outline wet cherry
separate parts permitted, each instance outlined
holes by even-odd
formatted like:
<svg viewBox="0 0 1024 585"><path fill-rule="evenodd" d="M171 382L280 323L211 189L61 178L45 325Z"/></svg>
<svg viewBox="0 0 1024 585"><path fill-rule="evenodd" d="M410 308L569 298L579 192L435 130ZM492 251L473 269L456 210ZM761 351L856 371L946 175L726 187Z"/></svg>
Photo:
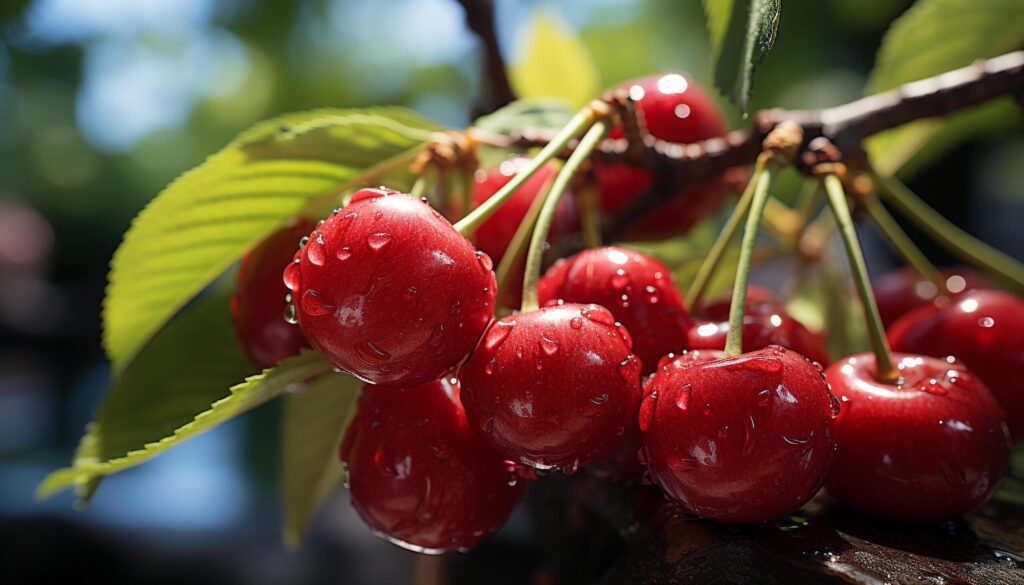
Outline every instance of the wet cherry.
<svg viewBox="0 0 1024 585"><path fill-rule="evenodd" d="M643 400L639 416L651 478L693 514L712 520L735 523L759 522L786 516L801 507L819 490L834 453L832 425L839 406L831 395L819 367L800 354L775 346L728 358L713 350L692 352L659 365Z"/></svg>
<svg viewBox="0 0 1024 585"><path fill-rule="evenodd" d="M934 283L923 277L911 267L904 267L887 273L880 278L874 281L873 290L884 325L888 327L903 315L918 307L926 305L936 297L943 296ZM991 283L984 277L967 268L960 267L940 270L948 291L954 295L973 289L991 287Z"/></svg>
<svg viewBox="0 0 1024 585"><path fill-rule="evenodd" d="M648 133L658 139L679 143L690 143L725 134L726 128L724 117L716 105L688 76L676 73L668 73L635 80L623 85L636 102L639 121ZM625 235L625 239L661 239L685 233L700 220L715 212L722 202L726 191L725 178L718 177L695 187L662 208L657 213L642 220ZM650 189L653 184L653 175L646 169L622 163L596 164L595 168L601 192L603 210L607 215L616 212ZM611 137L624 137L621 129L613 129Z"/></svg>
<svg viewBox="0 0 1024 585"><path fill-rule="evenodd" d="M760 349L775 344L795 351L826 367L830 361L822 336L811 332L781 309L769 304L760 304L752 307L744 316L743 348ZM729 326L727 321L697 321L689 330L685 346L689 349L724 349Z"/></svg>
<svg viewBox="0 0 1024 585"><path fill-rule="evenodd" d="M446 381L433 381L414 387L365 386L359 399L357 414L347 429L341 452L353 505L372 530L395 544L420 552L437 553L470 548L503 524L518 500L523 487L508 464L486 446L469 427L459 399L459 387Z"/></svg>
<svg viewBox="0 0 1024 585"><path fill-rule="evenodd" d="M284 281L292 290L300 325L313 346L327 357L333 365L371 383L406 385L438 378L466 357L491 319L495 303L496 285L490 257L478 251L429 205L404 194L382 189L364 189L355 194L347 207L329 216L311 235L294 264L285 269Z"/></svg>
<svg viewBox="0 0 1024 585"><path fill-rule="evenodd" d="M596 305L564 304L509 316L493 323L460 371L462 398L471 426L500 454L510 460L540 469L559 468L572 473L581 465L610 451L635 419L640 395L640 360L632 354L628 335L607 309Z"/></svg>
<svg viewBox="0 0 1024 585"><path fill-rule="evenodd" d="M557 174L558 169L552 162L543 166L512 195L492 216L482 223L476 232L475 239L479 248L491 257L495 265L499 263L519 226L526 216L532 203ZM489 171L478 170L474 185L473 206L478 207L492 196L530 163L530 158L515 155ZM557 241L561 236L579 229L579 213L576 208L574 197L566 194L559 203L549 233L549 240ZM510 274L508 281L509 290L505 291L503 299L508 306L518 306L521 300L525 253L523 259Z"/></svg>
<svg viewBox="0 0 1024 585"><path fill-rule="evenodd" d="M301 330L286 320L287 295L289 291L281 281L281 271L291 260L298 247L300 238L308 234L313 227L313 222L303 217L291 221L244 256L239 269L236 288L231 300L231 313L239 342L251 361L261 369L271 368L282 359L299 353L300 348L309 346Z"/></svg>
<svg viewBox="0 0 1024 585"><path fill-rule="evenodd" d="M940 357L952 355L960 359L982 380L1005 410L1011 433L1018 439L1024 438L1024 300L1010 293L992 290L973 290L957 296L951 300L941 299L906 314L888 329L888 336L894 350Z"/></svg>
<svg viewBox="0 0 1024 585"><path fill-rule="evenodd" d="M632 336L634 352L644 364L644 373L653 371L660 357L672 351L679 351L684 347L690 322L683 299L677 288L671 271L657 259L631 249L613 246L607 246L581 252L567 259L557 261L539 281L538 294L542 305L558 300L574 303L595 303L608 308L619 322L623 324Z"/></svg>
<svg viewBox="0 0 1024 585"><path fill-rule="evenodd" d="M1010 447L1002 412L982 382L959 361L912 354L893 354L902 379L894 385L876 381L874 354L857 354L836 363L826 370L826 378L843 405L834 430L839 449L825 487L832 497L857 510L877 517L903 521L933 521L953 519L976 509L991 497L1007 470Z"/></svg>

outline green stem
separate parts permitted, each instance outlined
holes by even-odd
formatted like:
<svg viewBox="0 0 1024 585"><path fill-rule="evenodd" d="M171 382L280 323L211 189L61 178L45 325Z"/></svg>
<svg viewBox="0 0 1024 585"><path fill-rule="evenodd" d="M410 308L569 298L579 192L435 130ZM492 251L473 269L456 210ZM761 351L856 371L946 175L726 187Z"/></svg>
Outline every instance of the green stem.
<svg viewBox="0 0 1024 585"><path fill-rule="evenodd" d="M943 279L940 273L900 226L877 197L871 195L863 199L862 205L870 218L892 247L903 259L910 266L922 276L937 286L939 291L944 291L946 287Z"/></svg>
<svg viewBox="0 0 1024 585"><path fill-rule="evenodd" d="M569 142L594 123L597 114L588 106L574 116L531 161L529 165L521 171L479 207L475 209L454 225L455 229L467 237L471 236L480 225L496 211L524 183L549 160L556 156Z"/></svg>
<svg viewBox="0 0 1024 585"><path fill-rule="evenodd" d="M729 327L726 338L725 353L727 357L736 357L743 353L742 348L744 317L749 277L758 233L769 195L769 190L778 172L778 165L763 155L759 160L760 167L751 181L753 190L743 235L737 267L737 271L729 314Z"/></svg>
<svg viewBox="0 0 1024 585"><path fill-rule="evenodd" d="M431 167L427 166L419 176L417 177L410 190L410 195L413 197L418 199L424 196L427 189L429 179L428 176L430 173Z"/></svg>
<svg viewBox="0 0 1024 585"><path fill-rule="evenodd" d="M842 183L835 174L827 174L822 180L828 201L839 228L847 254L851 273L856 284L866 316L868 331L876 360L876 377L880 382L892 383L898 379L899 373L893 363L890 349L875 298L872 290L867 268L858 239Z"/></svg>
<svg viewBox="0 0 1024 585"><path fill-rule="evenodd" d="M920 199L901 182L894 178L885 178L875 175L875 181L879 188L879 193L919 227L951 253L982 270L1013 286L1017 292L1024 292L1024 265L1005 254L970 235L945 218Z"/></svg>
<svg viewBox="0 0 1024 585"><path fill-rule="evenodd" d="M541 210L554 178L552 176L541 188L528 209L526 214L514 233L512 238L507 246L495 271L499 294L498 303L501 306L508 288L507 284L515 266L522 260L526 252L527 246Z"/></svg>
<svg viewBox="0 0 1024 585"><path fill-rule="evenodd" d="M686 293L686 306L692 309L696 307L719 264L730 242L736 233L741 222L747 215L754 195L755 186L764 170L766 158L760 157L756 165L754 172L744 191L705 258Z"/></svg>
<svg viewBox="0 0 1024 585"><path fill-rule="evenodd" d="M545 242L559 202L580 167L603 138L609 129L608 121L602 119L595 122L578 144L555 179L550 190L546 196L535 226L532 235L526 261L521 312L536 310L539 306L537 290L537 283L539 279Z"/></svg>

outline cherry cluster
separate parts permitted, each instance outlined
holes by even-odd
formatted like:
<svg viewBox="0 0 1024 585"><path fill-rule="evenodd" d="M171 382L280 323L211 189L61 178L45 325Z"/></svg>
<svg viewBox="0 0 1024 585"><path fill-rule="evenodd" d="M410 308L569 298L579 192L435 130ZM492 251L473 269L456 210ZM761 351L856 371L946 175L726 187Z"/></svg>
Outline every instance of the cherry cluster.
<svg viewBox="0 0 1024 585"><path fill-rule="evenodd" d="M782 300L770 291L751 286L744 309L742 356L724 355L730 297L687 307L670 269L655 258L617 245L593 248L553 263L537 286L541 308L495 318L499 297L494 268L533 203L558 170L545 165L480 227L473 243L425 201L386 188L359 190L346 206L317 223L299 219L264 242L244 259L232 308L241 343L257 366L269 367L309 344L337 368L366 382L340 451L354 505L373 532L414 551L435 552L467 549L503 525L527 483L549 470L652 482L692 514L716 521L748 524L783 517L804 505L823 485L834 499L881 518L917 521L953 518L979 507L994 493L1008 467L1010 430L1024 434L1024 300L989 288L981 277L949 273L947 291L930 290L911 272L881 281L876 294L886 317L900 375L895 382L879 381L871 354L853 355L830 365L823 335L811 332L787 313ZM724 121L714 105L685 75L667 74L628 84L647 133L684 144L724 133ZM719 179L679 196L671 206L633 228L631 239L657 239L682 233L721 205L726 187ZM604 212L614 212L654 184L649 171L621 163L594 164ZM480 206L523 168L527 159L513 157L492 170L478 172L472 201ZM578 213L566 197L554 216L552 237L579 229ZM514 283L503 300L516 301L522 292Z"/></svg>

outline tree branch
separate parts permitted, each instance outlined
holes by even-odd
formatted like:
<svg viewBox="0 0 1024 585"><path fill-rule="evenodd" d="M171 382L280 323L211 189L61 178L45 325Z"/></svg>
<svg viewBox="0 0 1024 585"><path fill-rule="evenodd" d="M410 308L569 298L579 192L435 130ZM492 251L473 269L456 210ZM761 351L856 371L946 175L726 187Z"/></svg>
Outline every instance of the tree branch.
<svg viewBox="0 0 1024 585"><path fill-rule="evenodd" d="M495 30L494 11L493 0L459 0L459 4L465 9L467 26L480 40L484 49L484 77L487 82L487 90L485 94L485 105L479 114L489 113L515 100L515 95L508 78L504 60L501 54Z"/></svg>

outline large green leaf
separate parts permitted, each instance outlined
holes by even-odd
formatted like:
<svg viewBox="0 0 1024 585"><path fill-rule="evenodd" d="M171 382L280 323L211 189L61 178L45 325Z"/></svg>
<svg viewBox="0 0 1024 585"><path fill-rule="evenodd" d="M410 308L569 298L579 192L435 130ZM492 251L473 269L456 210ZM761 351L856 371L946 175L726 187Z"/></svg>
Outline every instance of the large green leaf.
<svg viewBox="0 0 1024 585"><path fill-rule="evenodd" d="M325 206L343 190L411 157L437 127L408 110L397 108L322 110L286 115L256 125L198 167L175 180L148 205L133 222L112 262L104 308L104 345L115 372L119 372L172 316L238 259L285 220L308 208Z"/></svg>
<svg viewBox="0 0 1024 585"><path fill-rule="evenodd" d="M781 9L781 0L703 0L712 47L715 83L722 92L728 95L745 112L752 94L757 68L764 60L775 42Z"/></svg>
<svg viewBox="0 0 1024 585"><path fill-rule="evenodd" d="M281 486L284 503L284 517L283 536L286 545L293 548L299 545L320 505L333 488L339 484L341 477L341 467L338 460L339 446L346 426L353 412L353 408L361 383L353 377L343 374L329 373L310 383L305 391L287 395L285 399L282 438Z"/></svg>
<svg viewBox="0 0 1024 585"><path fill-rule="evenodd" d="M510 69L510 80L517 95L523 98L559 97L564 99L574 106L580 107L596 97L601 88L597 69L585 45L568 27L557 13L547 8L540 8L533 13L526 34L526 50Z"/></svg>
<svg viewBox="0 0 1024 585"><path fill-rule="evenodd" d="M868 85L868 92L874 93L965 66L977 59L995 56L1024 46L1024 3L1019 0L919 0L893 23L882 42ZM868 140L866 146L874 167L885 175L901 170L912 158L917 168L938 156L964 138L988 129L1006 128L1008 119L1019 123L1019 115L1012 114L1008 102L983 106L981 111L959 113L945 120L932 119L917 121ZM926 152L918 153L926 145Z"/></svg>
<svg viewBox="0 0 1024 585"><path fill-rule="evenodd" d="M75 461L71 467L58 470L49 475L37 490L38 497L45 498L56 492L69 487L86 485L97 477L119 472L142 463L176 445L260 405L288 390L330 371L330 367L318 353L304 349L301 355L283 360L278 366L248 378L243 382L232 387L228 394L197 414L188 422L161 438L108 459L91 456ZM84 440L89 441L106 431L94 424Z"/></svg>

